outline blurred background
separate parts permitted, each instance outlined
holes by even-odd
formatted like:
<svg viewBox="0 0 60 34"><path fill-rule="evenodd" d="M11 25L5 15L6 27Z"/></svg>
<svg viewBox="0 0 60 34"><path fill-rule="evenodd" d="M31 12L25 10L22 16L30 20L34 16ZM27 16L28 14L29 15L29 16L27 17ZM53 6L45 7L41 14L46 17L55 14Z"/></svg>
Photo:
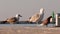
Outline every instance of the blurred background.
<svg viewBox="0 0 60 34"><path fill-rule="evenodd" d="M52 16L52 12L53 10L55 14L58 13L60 13L60 3L59 5L60 1L60 0L0 0L0 21L5 20L10 17L14 16L19 13L20 14L24 17L22 17L21 16L20 21L25 20L26 20L30 17L36 13L38 13L40 9L40 8L44 8L45 9L44 16L43 20L50 16L51 14Z"/></svg>

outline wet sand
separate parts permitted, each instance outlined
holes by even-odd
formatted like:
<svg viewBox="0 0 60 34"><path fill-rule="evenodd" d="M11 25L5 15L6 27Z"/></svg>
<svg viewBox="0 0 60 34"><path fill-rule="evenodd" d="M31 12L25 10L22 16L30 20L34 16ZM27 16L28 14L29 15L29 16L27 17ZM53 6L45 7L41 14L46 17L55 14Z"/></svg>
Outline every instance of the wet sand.
<svg viewBox="0 0 60 34"><path fill-rule="evenodd" d="M37 26L39 27L35 26L0 26L0 34L60 34L60 27L41 27Z"/></svg>

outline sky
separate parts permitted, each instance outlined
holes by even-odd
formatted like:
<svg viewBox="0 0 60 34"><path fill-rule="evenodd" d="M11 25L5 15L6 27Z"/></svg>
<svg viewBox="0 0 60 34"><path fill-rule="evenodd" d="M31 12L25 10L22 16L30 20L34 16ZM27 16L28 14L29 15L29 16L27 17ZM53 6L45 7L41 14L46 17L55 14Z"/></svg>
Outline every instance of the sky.
<svg viewBox="0 0 60 34"><path fill-rule="evenodd" d="M59 5L60 1L60 0L0 0L0 21L5 20L8 18L12 17L13 15L13 17L17 14L21 14L23 16L19 19L22 21L22 20L26 20L33 15L34 15L34 14L39 12L40 8L44 8L45 12L44 10L44 16L43 20L47 18L52 15L52 11L54 11L55 15L56 13L60 13L60 3Z"/></svg>

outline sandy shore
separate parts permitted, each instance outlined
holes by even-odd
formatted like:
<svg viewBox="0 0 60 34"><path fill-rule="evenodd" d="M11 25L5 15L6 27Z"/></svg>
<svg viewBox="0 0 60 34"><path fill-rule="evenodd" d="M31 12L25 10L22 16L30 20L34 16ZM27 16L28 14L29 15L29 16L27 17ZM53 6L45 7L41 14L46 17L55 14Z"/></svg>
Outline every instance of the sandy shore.
<svg viewBox="0 0 60 34"><path fill-rule="evenodd" d="M0 34L60 34L60 27L36 27L38 26L34 27L36 26L32 27L33 26L30 27L26 26L28 27L24 26L0 26Z"/></svg>

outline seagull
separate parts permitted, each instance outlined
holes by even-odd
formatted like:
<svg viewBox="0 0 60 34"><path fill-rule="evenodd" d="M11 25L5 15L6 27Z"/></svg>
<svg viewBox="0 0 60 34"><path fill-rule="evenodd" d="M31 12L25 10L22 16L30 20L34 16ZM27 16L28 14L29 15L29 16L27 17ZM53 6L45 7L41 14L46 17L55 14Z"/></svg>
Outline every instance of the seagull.
<svg viewBox="0 0 60 34"><path fill-rule="evenodd" d="M18 22L20 17L23 17L19 14L15 14L17 15L15 17L7 18L6 22L7 21L9 23L11 23Z"/></svg>
<svg viewBox="0 0 60 34"><path fill-rule="evenodd" d="M28 21L31 22L36 22L37 23L43 19L44 14L44 10L45 9L41 8L39 13L37 13L31 17L30 17Z"/></svg>
<svg viewBox="0 0 60 34"><path fill-rule="evenodd" d="M44 26L49 24L52 20L52 16L49 16L48 18L43 21L42 22L40 25L40 26Z"/></svg>

